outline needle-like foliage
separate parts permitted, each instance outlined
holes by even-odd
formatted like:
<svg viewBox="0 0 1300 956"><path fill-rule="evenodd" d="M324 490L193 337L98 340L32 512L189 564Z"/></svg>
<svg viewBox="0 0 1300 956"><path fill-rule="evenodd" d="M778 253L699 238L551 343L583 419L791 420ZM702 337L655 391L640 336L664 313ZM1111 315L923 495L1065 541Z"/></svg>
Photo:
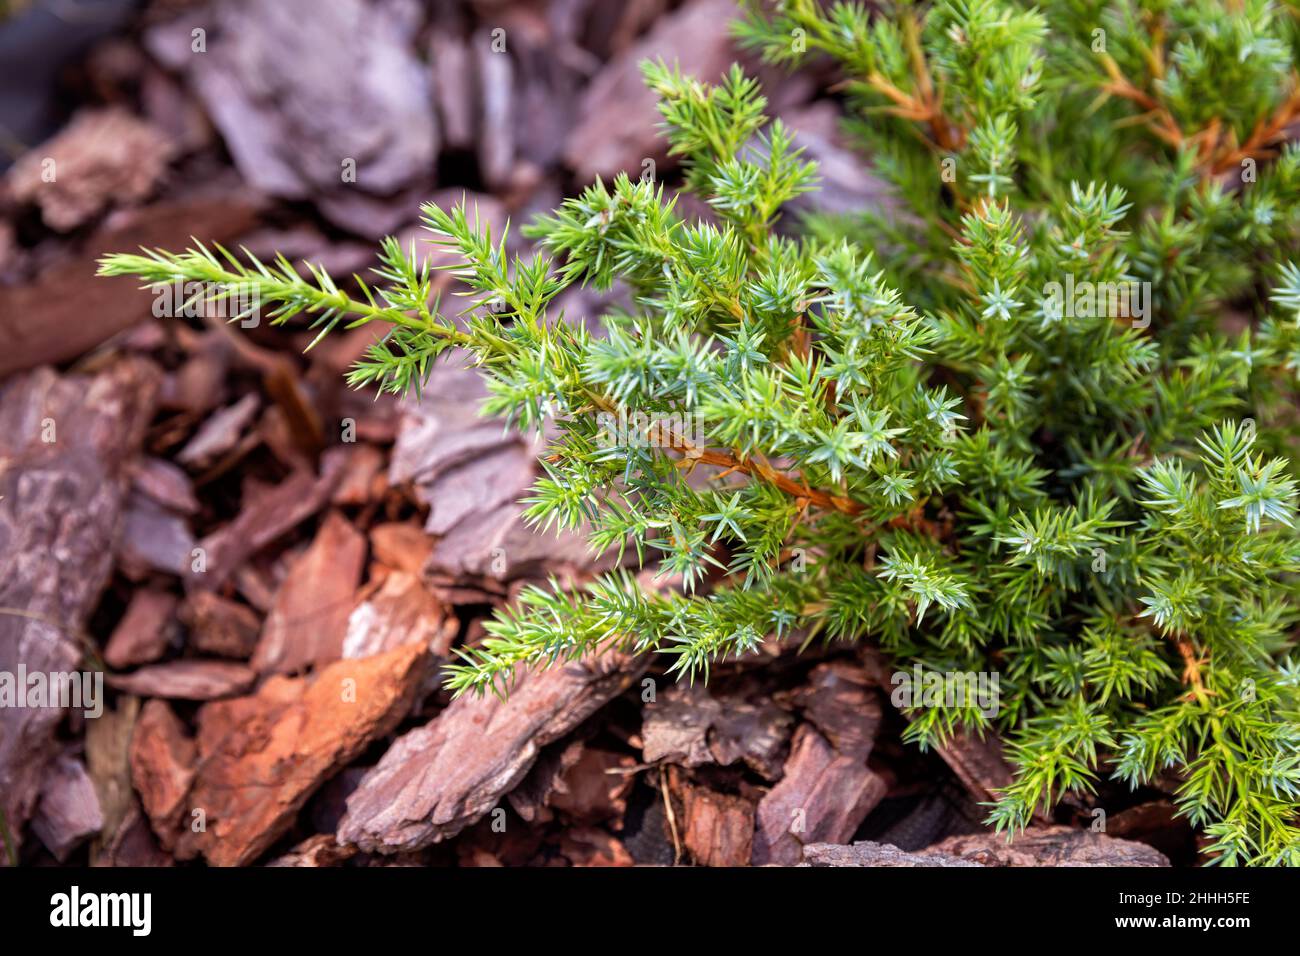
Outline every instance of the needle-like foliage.
<svg viewBox="0 0 1300 956"><path fill-rule="evenodd" d="M713 86L658 63L645 67L687 188L714 210L710 222L682 218L660 184L623 177L593 185L526 228L540 252L520 259L463 208L424 207L425 224L463 285L469 306L460 320L439 314L416 251L386 241L375 278L347 294L319 267L300 273L207 249L106 257L102 274L254 286L277 323L304 313L320 328L385 320L392 330L354 369L350 381L400 393L418 389L434 359L452 346L469 353L490 384L487 412L553 435L525 513L540 528L584 528L594 548L681 580L683 588L648 594L622 569L581 590L529 588L449 674L454 691L504 690L516 668L575 658L608 644L672 655L674 673L705 679L713 662L788 633L874 643L901 672L998 675L997 708L960 696L912 701L908 737L926 747L959 730L1004 734L1018 773L990 813L997 827L1015 829L1068 792L1088 795L1104 775L1136 786L1176 774L1179 810L1211 837L1210 856L1222 863L1300 864L1300 668L1292 663L1297 619L1293 384L1300 364L1300 270L1295 265L1300 154L1282 143L1299 112L1297 19L1279 3L956 0L879 6L793 0L755 5L737 31L741 40L778 64L828 56L840 68L867 164L894 189L890 207L851 217L782 218L786 204L816 187L816 168L799 150L797 132L767 120L761 90L737 68ZM625 288L630 308L603 316L600 335L556 314L555 296L574 284Z"/></svg>

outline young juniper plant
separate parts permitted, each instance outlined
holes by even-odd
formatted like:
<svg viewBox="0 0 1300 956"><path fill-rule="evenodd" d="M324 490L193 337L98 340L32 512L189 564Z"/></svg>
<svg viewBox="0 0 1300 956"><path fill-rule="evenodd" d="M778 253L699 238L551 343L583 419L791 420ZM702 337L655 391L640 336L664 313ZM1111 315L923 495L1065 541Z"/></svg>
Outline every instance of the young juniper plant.
<svg viewBox="0 0 1300 956"><path fill-rule="evenodd" d="M1174 778L1179 810L1207 835L1207 857L1220 863L1300 863L1300 668L1290 661L1297 618L1293 382L1300 363L1300 269L1291 265L1300 197L1300 153L1282 147L1283 131L1300 113L1292 65L1300 42L1295 20L1268 3L1015 3L981 0L865 7L798 0L754 8L738 38L776 63L812 56L834 60L868 161L894 192L887 210L778 223L783 205L816 187L816 169L739 68L709 86L658 63L644 67L687 189L713 208L708 222L683 218L654 181L598 182L525 230L541 251L518 259L464 208L422 210L433 241L447 248L470 305L458 321L430 304L431 275L414 250L386 240L375 279L346 291L324 272L206 249L107 256L100 271L156 283L191 280L216 299L250 285L278 323L305 314L322 331L380 320L392 328L349 375L352 385L417 392L436 357L468 354L489 382L486 410L528 430L556 424L525 514L540 528L584 528L594 548L681 578L682 589L647 593L622 569L578 591L532 587L449 672L456 692L502 690L517 666L545 666L611 644L671 655L678 675L706 678L712 661L788 634L874 642L901 673L998 675L998 708L961 693L913 699L907 737L926 747L959 730L1003 734L1018 771L989 814L997 828L1015 830L1067 793L1092 793L1103 775L1136 785ZM575 283L606 289L619 282L631 307L602 316L600 334L556 314L555 297Z"/></svg>

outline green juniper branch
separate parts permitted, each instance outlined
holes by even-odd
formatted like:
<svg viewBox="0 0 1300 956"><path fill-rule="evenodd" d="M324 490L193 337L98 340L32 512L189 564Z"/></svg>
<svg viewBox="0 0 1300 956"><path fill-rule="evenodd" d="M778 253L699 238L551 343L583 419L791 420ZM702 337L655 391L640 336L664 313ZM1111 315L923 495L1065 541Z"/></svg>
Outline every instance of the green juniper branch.
<svg viewBox="0 0 1300 956"><path fill-rule="evenodd" d="M1218 863L1300 863L1300 670L1297 665L1296 376L1300 366L1300 153L1280 141L1297 108L1298 20L1275 4L973 0L887 4L753 3L737 34L774 63L826 55L839 66L866 155L907 212L781 219L787 203L815 188L816 172L790 129L767 121L761 90L738 69L710 86L659 63L645 66L688 188L713 208L711 221L683 220L661 186L624 177L593 185L525 228L539 252L518 258L463 208L424 207L424 224L462 285L468 309L450 318L432 301L429 266L389 239L373 278L346 294L323 269L237 258L220 249L107 256L100 272L156 282L201 281L213 300L251 282L277 324L302 316L321 332L378 320L392 326L349 375L351 385L417 393L436 358L454 347L480 367L491 392L483 410L530 430L557 423L524 515L539 528L584 528L594 549L682 580L683 588L648 594L624 568L577 589L531 587L448 672L455 692L505 692L518 668L574 659L603 646L674 655L673 673L705 679L714 661L794 631L829 640L873 640L896 666L936 676L994 672L1001 680L995 712L966 699L912 703L907 738L925 748L962 729L1005 734L1018 774L990 812L993 825L1016 830L1067 792L1094 794L1105 776L1135 787L1177 773L1179 811L1207 834ZM602 316L601 337L557 314L555 298L574 283L606 289L619 282L630 305Z"/></svg>

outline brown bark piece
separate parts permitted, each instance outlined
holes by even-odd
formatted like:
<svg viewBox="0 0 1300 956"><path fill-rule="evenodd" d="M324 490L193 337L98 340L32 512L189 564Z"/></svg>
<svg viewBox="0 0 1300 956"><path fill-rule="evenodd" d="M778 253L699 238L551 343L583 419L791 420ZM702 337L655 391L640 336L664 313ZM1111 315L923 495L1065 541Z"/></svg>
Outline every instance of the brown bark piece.
<svg viewBox="0 0 1300 956"><path fill-rule="evenodd" d="M197 419L211 412L225 400L228 389L228 377L235 349L220 331L210 330L195 336L189 347L189 355L178 370L168 375L161 398L161 405L168 410L180 410Z"/></svg>
<svg viewBox="0 0 1300 956"><path fill-rule="evenodd" d="M433 535L446 535L469 517L515 505L534 478L536 457L524 442L514 441L497 449L485 452L469 461L451 467L417 486L422 499L431 506L425 530Z"/></svg>
<svg viewBox="0 0 1300 956"><path fill-rule="evenodd" d="M242 693L248 690L256 680L257 673L245 665L230 662L184 659L147 666L126 674L109 676L107 683L116 689L140 696L207 701Z"/></svg>
<svg viewBox="0 0 1300 956"><path fill-rule="evenodd" d="M539 572L563 575L566 565L585 569L609 564L611 560L593 561L585 535L568 531L557 534L538 534L522 522L519 500L526 495L536 475L540 440L503 430L502 421L481 417L479 410L488 390L467 356L456 351L435 367L419 401L404 403L400 429L389 466L388 479L393 486L412 481L417 498L430 507L425 530L436 536L424 569L426 580L455 581L480 575L500 582Z"/></svg>
<svg viewBox="0 0 1300 956"><path fill-rule="evenodd" d="M613 566L614 554L592 557L585 531L539 532L525 523L520 513L522 509L512 501L488 512L477 513L461 522L446 536L437 541L426 569L426 577L446 576L454 580L480 575L500 582L545 574L563 578L574 571L597 571Z"/></svg>
<svg viewBox="0 0 1300 956"><path fill-rule="evenodd" d="M266 864L271 867L316 868L340 866L357 854L355 847L339 845L332 833L321 833L309 837L293 847L290 851Z"/></svg>
<svg viewBox="0 0 1300 956"><path fill-rule="evenodd" d="M488 187L495 191L503 190L507 184L515 154L516 131L521 124L521 118L515 117L518 106L514 93L515 67L512 59L493 49L493 37L491 29L481 28L472 38L470 52L480 97L480 132L476 142L478 166Z"/></svg>
<svg viewBox="0 0 1300 956"><path fill-rule="evenodd" d="M125 817L112 835L97 852L94 865L120 867L170 867L175 865L174 859L160 848L147 820L138 805L131 801Z"/></svg>
<svg viewBox="0 0 1300 956"><path fill-rule="evenodd" d="M739 796L720 793L709 788L681 780L672 787L682 803L682 843L696 864L713 867L746 866L751 862L756 819L754 802Z"/></svg>
<svg viewBox="0 0 1300 956"><path fill-rule="evenodd" d="M810 674L809 681L796 695L796 702L804 709L805 715L830 742L837 752L864 760L871 754L882 717L880 701L869 675L862 667L845 661L833 661L817 665Z"/></svg>
<svg viewBox="0 0 1300 956"><path fill-rule="evenodd" d="M619 840L605 831L600 829L579 827L565 831L562 836L560 848L561 852L575 867L630 867L635 865L635 860Z"/></svg>
<svg viewBox="0 0 1300 956"><path fill-rule="evenodd" d="M558 664L546 670L519 669L505 701L493 696L461 696L429 723L399 738L348 799L348 811L339 828L339 841L355 843L365 851L391 853L417 849L448 839L487 814L527 773L545 745L563 736L632 684L648 662L611 650L577 662Z"/></svg>
<svg viewBox="0 0 1300 956"><path fill-rule="evenodd" d="M800 861L802 844L812 842L842 843L850 838L868 814L883 798L887 789L885 782L865 765L861 758L838 754L826 739L810 725L804 723L796 732L784 776L761 801L758 808L752 860L755 865L773 864L794 865Z"/></svg>
<svg viewBox="0 0 1300 956"><path fill-rule="evenodd" d="M113 631L105 648L104 659L113 668L124 668L154 662L166 652L169 642L169 626L172 622L177 604L177 597L167 592L144 588L133 593L124 616Z"/></svg>
<svg viewBox="0 0 1300 956"><path fill-rule="evenodd" d="M982 803L996 800L998 791L1010 785L1013 779L1013 772L1004 757L1000 739L990 731L982 738L968 731L956 735L948 741L935 747L940 755L975 799Z"/></svg>
<svg viewBox="0 0 1300 956"><path fill-rule="evenodd" d="M162 700L149 700L143 707L131 738L129 757L133 784L154 831L167 849L174 845L189 789L194 778L197 755L196 745L170 707Z"/></svg>
<svg viewBox="0 0 1300 956"><path fill-rule="evenodd" d="M134 491L129 496L117 551L120 566L124 573L136 580L145 579L152 571L179 576L186 574L193 562L196 543L185 518L163 507L142 493Z"/></svg>
<svg viewBox="0 0 1300 956"><path fill-rule="evenodd" d="M297 471L276 486L246 503L234 521L202 539L198 545L202 553L202 570L192 569L186 578L187 586L196 589L216 590L222 586L248 558L319 511L329 499L340 475L344 459L323 456L320 477L305 471Z"/></svg>
<svg viewBox="0 0 1300 956"><path fill-rule="evenodd" d="M714 693L701 684L678 684L662 692L657 701L643 706L643 759L647 762L666 762L694 768L710 763L726 766L741 760L766 779L773 780L780 776L793 719L787 712L766 700L750 701L744 694Z"/></svg>
<svg viewBox="0 0 1300 956"><path fill-rule="evenodd" d="M132 813L138 814L131 778L129 759L130 740L140 709L140 699L122 695L114 709L106 709L100 717L86 723L85 756L87 769L94 785L104 821L104 826L100 836L93 843L90 857L92 865L112 865L110 859L116 847L135 846L123 831L131 826Z"/></svg>
<svg viewBox="0 0 1300 956"><path fill-rule="evenodd" d="M425 180L435 163L438 141L430 78L414 51L418 21L403 4L339 0L323 6L314 0L283 0L272 5L249 0L233 0L215 8L209 48L204 56L188 56L190 17L157 29L148 38L154 54L189 72L194 88L211 115L244 178L262 191L285 198L385 197Z"/></svg>
<svg viewBox="0 0 1300 956"><path fill-rule="evenodd" d="M200 507L194 492L192 482L183 469L164 459L145 457L136 461L131 469L133 488L163 507L177 513L189 515L198 512Z"/></svg>
<svg viewBox="0 0 1300 956"><path fill-rule="evenodd" d="M353 505L360 506L382 497L386 482L382 475L385 465L385 455L373 445L366 444L357 446L355 451L348 459L339 483L331 498L331 502L336 505Z"/></svg>
<svg viewBox="0 0 1300 956"><path fill-rule="evenodd" d="M635 779L629 771L637 764L629 755L594 747L586 747L576 762L565 774L561 783L550 799L551 808L564 813L568 819L594 824L622 818L626 810L628 794Z"/></svg>
<svg viewBox="0 0 1300 956"><path fill-rule="evenodd" d="M112 204L133 204L147 197L166 169L174 150L172 142L158 129L121 108L83 109L56 137L21 156L7 175L11 193L19 203L36 203L47 226L66 233L94 217Z"/></svg>
<svg viewBox="0 0 1300 956"><path fill-rule="evenodd" d="M667 50L685 73L708 83L716 80L736 58L726 25L736 19L738 12L734 0L694 0L661 19L636 45L616 56L599 71L583 93L578 110L579 123L571 130L564 156L580 182L589 182L599 176L608 181L622 170L638 174L645 158L662 165L667 163L667 144L660 133L656 94L646 87L639 67L644 60L664 57Z"/></svg>
<svg viewBox="0 0 1300 956"><path fill-rule="evenodd" d="M333 662L313 679L273 676L252 696L206 705L198 715L199 770L191 790L190 807L203 811L205 830L184 829L178 854L184 858L197 850L214 866L250 864L289 829L303 804L324 781L355 758L374 740L390 732L409 711L417 689L427 675L430 661L424 645L416 643L369 659Z"/></svg>
<svg viewBox="0 0 1300 956"><path fill-rule="evenodd" d="M678 684L664 690L653 703L648 703L643 707L642 740L642 756L646 763L668 762L694 768L715 761L708 745L708 734L713 722L721 716L722 707L702 683Z"/></svg>
<svg viewBox="0 0 1300 956"><path fill-rule="evenodd" d="M189 629L188 645L199 652L244 660L252 655L256 647L261 629L261 619L253 609L237 601L206 591L195 591L186 597L180 611L181 618Z"/></svg>
<svg viewBox="0 0 1300 956"><path fill-rule="evenodd" d="M343 646L355 592L360 582L366 554L366 540L340 513L330 512L323 521L311 545L304 554L292 563L264 625L261 637L251 661L252 667L261 673L297 673L312 665L319 666L339 659L343 654Z"/></svg>
<svg viewBox="0 0 1300 956"><path fill-rule="evenodd" d="M216 242L228 242L253 226L257 207L241 197L227 195L218 200L196 200L157 204L131 213L129 222L97 232L86 244L86 251L45 271L29 284L0 288L0 341L6 344L0 352L0 376L46 362L60 362L82 355L113 335L149 317L152 298L133 277L96 278L96 259L109 252L136 252L140 247L173 249L187 245L194 234Z"/></svg>
<svg viewBox="0 0 1300 956"><path fill-rule="evenodd" d="M439 501L433 490L419 487L433 485L442 475L497 451L519 444L533 451L537 446L525 438L505 431L500 420L482 417L478 411L488 392L480 374L472 366L472 358L460 351L454 351L435 367L418 401L407 401L389 467L389 482L395 486L414 480L417 490L430 506L430 523L444 534L470 511L479 510L472 505L462 512L460 497ZM531 467L525 474L515 475L509 488L498 478L490 501L480 492L481 507L490 509L526 486L532 475ZM438 517L442 511L450 511L446 518Z"/></svg>
<svg viewBox="0 0 1300 956"><path fill-rule="evenodd" d="M466 40L449 30L439 28L439 23L431 24L429 48L433 74L433 86L436 97L441 128L449 149L462 150L473 146L476 126L475 118L474 87L469 80L471 75L469 46Z"/></svg>
<svg viewBox="0 0 1300 956"><path fill-rule="evenodd" d="M1186 819L1178 817L1177 808L1170 800L1156 800L1134 806L1115 814L1107 819L1105 829L1108 835L1119 838L1146 836L1174 827L1187 826Z"/></svg>
<svg viewBox="0 0 1300 956"><path fill-rule="evenodd" d="M803 846L803 864L815 867L979 867L983 864L946 854L928 851L918 852L906 852L891 844L862 841L847 846L828 843L814 843Z"/></svg>
<svg viewBox="0 0 1300 956"><path fill-rule="evenodd" d="M1005 834L985 833L950 837L924 851L953 856L986 866L1054 866L1095 867L1116 866L1167 867L1170 863L1163 854L1146 844L1110 837L1100 833L1063 826L1028 828L1009 842Z"/></svg>
<svg viewBox="0 0 1300 956"><path fill-rule="evenodd" d="M43 368L0 382L0 578L0 669L15 674L21 664L30 672L71 672L80 666L83 644L78 640L111 572L112 543L119 526L126 479L124 459L138 448L152 411L158 375L148 362L133 359L116 362L98 374L61 376ZM0 707L0 808L11 844L17 849L22 830L35 805L45 765L55 752L53 733L64 712L58 707Z"/></svg>
<svg viewBox="0 0 1300 956"><path fill-rule="evenodd" d="M548 809L551 796L565 786L564 778L582 756L585 746L581 739L570 739L545 749L541 754L523 781L508 794L508 800L519 816L527 823L548 822L553 816Z"/></svg>
<svg viewBox="0 0 1300 956"><path fill-rule="evenodd" d="M365 657L416 641L424 641L435 656L446 657L459 628L459 622L441 603L431 595L417 576L403 571L393 571L386 576L378 588L363 598L352 611L347 620L341 655L347 658Z"/></svg>
<svg viewBox="0 0 1300 956"><path fill-rule="evenodd" d="M421 529L415 525L404 523L393 522L374 525L370 530L370 541L374 560L389 567L419 575L432 552L433 540Z"/></svg>
<svg viewBox="0 0 1300 956"><path fill-rule="evenodd" d="M723 711L713 723L709 736L709 747L716 763L725 766L741 761L765 779L774 780L780 776L789 745L794 719L789 713L767 700L749 700L723 695Z"/></svg>
<svg viewBox="0 0 1300 956"><path fill-rule="evenodd" d="M207 418L190 440L175 456L177 461L194 469L202 469L212 464L221 456L232 450L255 419L262 401L256 392L250 392L232 404L215 412Z"/></svg>
<svg viewBox="0 0 1300 956"><path fill-rule="evenodd" d="M87 838L99 832L103 826L103 816L93 783L81 759L65 754L57 757L46 765L39 802L31 823L32 831L60 862L65 861L70 853Z"/></svg>

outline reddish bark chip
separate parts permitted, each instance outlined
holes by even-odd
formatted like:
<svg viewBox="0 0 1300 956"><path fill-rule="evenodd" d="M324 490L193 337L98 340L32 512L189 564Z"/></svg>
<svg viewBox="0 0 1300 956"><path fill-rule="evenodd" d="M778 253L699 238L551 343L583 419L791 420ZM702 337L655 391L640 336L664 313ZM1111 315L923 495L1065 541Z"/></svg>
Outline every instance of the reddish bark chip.
<svg viewBox="0 0 1300 956"><path fill-rule="evenodd" d="M364 565L366 550L366 539L340 514L332 512L326 516L308 550L291 565L264 625L262 635L250 664L260 673L298 673L313 665L319 666L342 658L348 619Z"/></svg>
<svg viewBox="0 0 1300 956"><path fill-rule="evenodd" d="M37 204L47 225L61 232L71 231L115 203L131 204L146 198L163 174L174 151L174 145L160 129L119 107L83 110L54 138L23 155L9 172L10 191L17 201ZM57 179L46 175L48 162L57 164Z"/></svg>
<svg viewBox="0 0 1300 956"><path fill-rule="evenodd" d="M699 865L716 867L749 865L751 861L756 821L754 801L741 796L721 793L685 779L683 774L674 770L670 775L672 782L670 786L681 805L681 841L691 858Z"/></svg>
<svg viewBox="0 0 1300 956"><path fill-rule="evenodd" d="M164 846L170 848L175 842L186 798L194 777L197 752L195 744L170 707L162 700L149 700L142 708L131 738L129 757L133 785L141 800L145 812L155 832Z"/></svg>
<svg viewBox="0 0 1300 956"><path fill-rule="evenodd" d="M635 865L634 859L618 839L605 831L593 828L575 828L564 832L561 841L561 852L574 866L587 867L630 867Z"/></svg>
<svg viewBox="0 0 1300 956"><path fill-rule="evenodd" d="M198 772L189 796L189 828L183 828L177 855L186 858L200 852L214 866L246 865L259 857L292 825L301 807L319 786L362 753L372 741L390 732L409 711L415 694L428 673L430 659L423 643L414 643L379 656L332 663L313 678L270 677L254 695L207 705L198 712Z"/></svg>
<svg viewBox="0 0 1300 956"><path fill-rule="evenodd" d="M438 656L447 657L459 627L459 622L442 603L432 596L417 576L403 571L393 571L385 577L381 584L359 602L348 617L341 655L347 658L365 657L416 641L422 641Z"/></svg>
<svg viewBox="0 0 1300 956"><path fill-rule="evenodd" d="M238 659L248 659L255 650L261 627L261 619L253 609L237 601L206 591L197 591L187 596L180 612L181 620L189 627L188 646L200 652Z"/></svg>
<svg viewBox="0 0 1300 956"><path fill-rule="evenodd" d="M384 565L413 574L420 574L434 548L432 538L417 525L393 522L375 525L370 531L370 540L375 560Z"/></svg>
<svg viewBox="0 0 1300 956"><path fill-rule="evenodd" d="M208 701L243 693L251 687L256 679L256 673L245 665L227 662L187 659L167 662L141 668L128 674L113 675L108 678L109 685L119 690L139 696Z"/></svg>
<svg viewBox="0 0 1300 956"><path fill-rule="evenodd" d="M201 559L189 567L186 577L187 588L195 589L218 590L248 558L313 515L325 505L337 484L345 459L338 457L323 456L320 477L304 470L296 471L273 488L255 496L246 503L235 520L197 542Z"/></svg>
<svg viewBox="0 0 1300 956"><path fill-rule="evenodd" d="M123 668L154 662L166 652L169 642L169 626L173 621L178 599L170 593L145 588L134 592L123 617L110 637L104 653L104 659L113 668Z"/></svg>

